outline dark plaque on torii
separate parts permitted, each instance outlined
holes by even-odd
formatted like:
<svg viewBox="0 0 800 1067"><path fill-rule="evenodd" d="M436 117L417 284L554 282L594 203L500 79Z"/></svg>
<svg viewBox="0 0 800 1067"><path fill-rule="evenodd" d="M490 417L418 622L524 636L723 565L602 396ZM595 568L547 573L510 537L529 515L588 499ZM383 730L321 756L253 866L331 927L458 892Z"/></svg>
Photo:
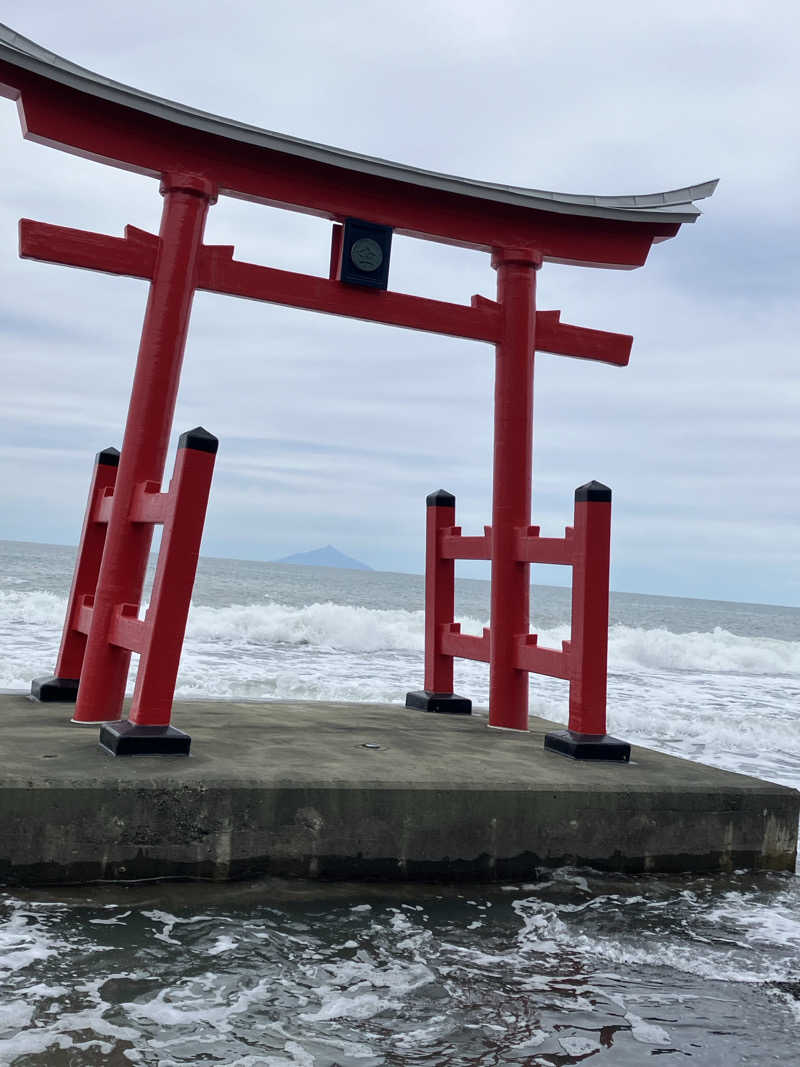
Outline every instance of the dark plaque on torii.
<svg viewBox="0 0 800 1067"><path fill-rule="evenodd" d="M535 350L625 366L633 338L560 323L559 312L535 310L535 275L544 262L629 269L643 265L652 244L671 237L700 214L692 201L712 195L716 182L645 196L577 196L491 184L425 171L265 131L146 94L86 71L0 25L0 94L16 101L26 138L159 180L164 203L158 236L128 226L120 238L21 220L21 256L149 280L149 293L121 455L109 449L99 454L55 674L33 684L39 699L76 700L74 721L105 723L100 739L112 751L188 751L188 738L170 726L170 712L217 440L201 428L184 434L170 490L161 490L193 294L200 289L492 343L496 349L493 522L481 538L461 538L445 493L429 509L448 519L429 544L425 690L409 697L428 710L468 710L452 690L452 659L458 655L490 663L490 726L527 729L529 670L570 679L573 754L581 754L581 738L605 733L605 647L596 592L605 565L607 626L607 555L600 526L577 505L610 504L610 490L593 482L576 499L576 528L560 539L541 538L531 523L532 386ZM310 276L235 260L233 247L203 245L206 213L221 194L326 217L333 223L329 275ZM468 306L397 293L388 288L392 234L423 238L487 252L497 273L497 299L474 296ZM530 630L529 565L537 560L573 566L586 614L584 636L558 651L539 648ZM491 559L491 626L481 639L460 634L447 610L448 569L456 558ZM137 618L154 523L166 525L148 617ZM129 720L120 720L131 651L142 654Z"/></svg>

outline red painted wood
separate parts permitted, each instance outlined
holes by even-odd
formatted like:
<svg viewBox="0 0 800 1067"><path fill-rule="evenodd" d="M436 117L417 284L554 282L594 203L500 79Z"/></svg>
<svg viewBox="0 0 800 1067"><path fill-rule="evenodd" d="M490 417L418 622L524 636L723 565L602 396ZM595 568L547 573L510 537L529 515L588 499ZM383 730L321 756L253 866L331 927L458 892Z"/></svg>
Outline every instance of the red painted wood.
<svg viewBox="0 0 800 1067"><path fill-rule="evenodd" d="M515 555L518 560L530 563L565 565L571 565L574 556L573 528L567 528L564 538L551 538L541 537L538 532L539 527L531 527L527 533L521 533L517 535Z"/></svg>
<svg viewBox="0 0 800 1067"><path fill-rule="evenodd" d="M340 272L344 230L343 224L334 224L332 228L331 239L331 249L329 269L329 276L330 280L337 280Z"/></svg>
<svg viewBox="0 0 800 1067"><path fill-rule="evenodd" d="M233 260L233 246L203 246L196 285L200 289L409 328L491 342L498 340L500 328L500 308L496 302L473 296L471 307L392 292L367 292L326 279ZM20 223L20 257L141 278L152 278L159 238L128 225L123 239L23 219ZM536 316L536 350L623 366L628 364L633 337L560 323L560 311L537 311Z"/></svg>
<svg viewBox="0 0 800 1067"><path fill-rule="evenodd" d="M97 505L95 515L95 522L100 523L107 524L110 518L113 504L113 488L108 487L97 501Z"/></svg>
<svg viewBox="0 0 800 1067"><path fill-rule="evenodd" d="M397 293L357 289L329 279L239 262L232 259L233 247L203 246L198 269L197 288L204 290L387 324L494 343L499 335L499 309L492 301L488 307L473 307ZM137 236L133 238L117 238L25 220L20 222L20 253L23 257L111 273L150 278L155 266L158 239L129 227Z"/></svg>
<svg viewBox="0 0 800 1067"><path fill-rule="evenodd" d="M160 484L155 482L147 482L137 487L132 500L129 515L129 521L136 523L143 523L158 524L166 522L171 512L171 501L169 493L160 493Z"/></svg>
<svg viewBox="0 0 800 1067"><path fill-rule="evenodd" d="M536 315L536 347L538 351L603 362L617 366L624 366L628 364L633 341L633 336L601 331L560 323L560 311L540 312Z"/></svg>
<svg viewBox="0 0 800 1067"><path fill-rule="evenodd" d="M452 532L443 534L440 545L442 558L449 559L460 559L487 560L491 559L491 528L486 526L484 536L462 536L457 526Z"/></svg>
<svg viewBox="0 0 800 1067"><path fill-rule="evenodd" d="M179 448L169 494L161 494L169 501L150 604L145 622L141 657L129 719L138 725L169 725L175 687L195 576L215 460L215 454L190 448Z"/></svg>
<svg viewBox="0 0 800 1067"><path fill-rule="evenodd" d="M447 656L486 662L490 662L490 631L485 628L483 636L464 635L454 631L444 631L441 638L442 653Z"/></svg>
<svg viewBox="0 0 800 1067"><path fill-rule="evenodd" d="M102 503L109 498L104 494L113 491L118 468L112 465L96 462L90 487L61 641L55 669L55 678L80 679L86 644L86 632L80 628L80 614L84 604L84 597L94 595L106 539L107 519L101 516Z"/></svg>
<svg viewBox="0 0 800 1067"><path fill-rule="evenodd" d="M365 174L190 129L112 102L100 100L0 61L0 92L18 100L24 136L37 142L154 177L172 169L201 174L217 185L220 193L340 220L355 216L393 227L397 233L434 239L486 251L500 247L533 246L549 261L629 268L643 265L653 241L676 235L680 224L665 222L646 223L573 216L492 202L478 197L424 188L401 180Z"/></svg>
<svg viewBox="0 0 800 1067"><path fill-rule="evenodd" d="M74 717L76 722L99 722L120 719L131 652L109 643L109 635L118 604L139 605L152 537L152 525L131 522L129 516L139 483L162 480L196 278L197 266L208 205L214 194L207 183L176 174L163 182L164 199L159 252L150 289L104 554L98 579L92 619Z"/></svg>
<svg viewBox="0 0 800 1067"><path fill-rule="evenodd" d="M491 640L489 725L526 731L528 723L528 674L516 665L517 640L529 632L530 608L530 564L515 559L518 531L530 527L531 501L533 410L533 377L536 317L535 304L535 272L541 261L536 252L529 249L507 249L496 252L492 259L498 275L498 299L503 315L503 334L496 348L491 584Z"/></svg>
<svg viewBox="0 0 800 1067"><path fill-rule="evenodd" d="M564 679L571 679L573 672L573 661L567 649L557 650L539 646L537 635L532 634L518 640L516 652L516 663L519 668L528 672ZM564 642L565 647L569 644Z"/></svg>
<svg viewBox="0 0 800 1067"><path fill-rule="evenodd" d="M239 262L221 254L210 254L208 249L202 256L197 284L200 289L393 325L485 341L494 342L499 334L499 317L496 310L471 307L388 291L371 291L346 285L330 279Z"/></svg>
<svg viewBox="0 0 800 1067"><path fill-rule="evenodd" d="M154 272L159 238L126 226L126 234L131 231L151 239L146 241L128 236L118 238L22 219L19 224L20 258L51 262L114 274L151 279Z"/></svg>
<svg viewBox="0 0 800 1067"><path fill-rule="evenodd" d="M426 509L425 627L425 655L424 688L427 692L441 694L453 694L453 657L444 654L442 648L442 635L453 624L455 605L455 565L453 561L442 558L440 547L442 534L454 525L455 506L433 506L429 504Z"/></svg>
<svg viewBox="0 0 800 1067"><path fill-rule="evenodd" d="M91 626L92 611L94 599L94 595L85 595L82 599L77 615L77 620L75 623L75 629L87 636Z"/></svg>
<svg viewBox="0 0 800 1067"><path fill-rule="evenodd" d="M574 662L569 701L569 730L592 735L604 735L606 731L607 670L611 505L610 501L575 501L575 559L572 589L572 635L571 646Z"/></svg>
<svg viewBox="0 0 800 1067"><path fill-rule="evenodd" d="M145 621L138 619L138 608L134 605L121 605L112 620L108 639L110 644L131 652L141 653L145 647L146 643L148 627Z"/></svg>

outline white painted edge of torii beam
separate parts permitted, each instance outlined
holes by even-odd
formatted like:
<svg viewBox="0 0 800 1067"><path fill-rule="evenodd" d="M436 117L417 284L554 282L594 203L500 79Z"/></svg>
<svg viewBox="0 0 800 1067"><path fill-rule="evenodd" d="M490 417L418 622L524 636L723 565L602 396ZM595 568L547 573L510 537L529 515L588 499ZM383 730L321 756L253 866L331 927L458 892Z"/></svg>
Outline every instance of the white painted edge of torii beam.
<svg viewBox="0 0 800 1067"><path fill-rule="evenodd" d="M76 65L24 37L9 27L0 23L0 59L80 91L173 123L207 133L349 170L413 184L418 186L546 212L638 222L693 223L701 213L692 201L711 197L718 183L717 179L675 190L639 195L604 196L569 194L482 182L426 170L352 152L265 130L189 107L131 88Z"/></svg>

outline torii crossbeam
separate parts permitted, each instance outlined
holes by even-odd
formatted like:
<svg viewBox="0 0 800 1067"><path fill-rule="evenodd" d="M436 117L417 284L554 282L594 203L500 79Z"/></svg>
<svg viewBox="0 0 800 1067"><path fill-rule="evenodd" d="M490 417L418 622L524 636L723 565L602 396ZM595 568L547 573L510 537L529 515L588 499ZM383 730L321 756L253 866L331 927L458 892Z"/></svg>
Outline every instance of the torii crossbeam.
<svg viewBox="0 0 800 1067"><path fill-rule="evenodd" d="M344 287L337 281L241 262L233 259L233 246L202 246L198 253L196 289L230 295L492 343L500 342L502 319L498 303L476 294L469 306L390 292L375 293L365 290ZM123 239L23 219L20 223L20 257L153 280L159 237L128 225ZM536 311L536 350L623 366L628 363L633 337L560 323L560 311Z"/></svg>
<svg viewBox="0 0 800 1067"><path fill-rule="evenodd" d="M134 633L151 539L153 515L173 515L175 505L143 506L143 492L159 496L194 291L198 289L486 342L497 348L492 532L461 548L492 560L491 626L475 656L490 663L490 725L526 729L529 671L552 662L529 631L530 542L533 360L535 350L625 366L633 338L560 323L560 312L535 310L535 274L543 262L629 269L643 265L652 244L671 237L700 214L692 201L711 195L716 182L645 196L579 196L490 184L421 170L261 130L143 93L84 70L0 25L0 94L16 100L25 136L40 143L158 179L165 204L158 236L127 226L121 238L21 220L21 256L148 280L150 287L124 439L115 483L104 482L105 504L87 512L87 529L96 521L107 525L95 571L79 562L55 676L35 688L40 698L77 699L74 722L119 721L132 643L120 635ZM235 260L233 248L203 245L206 213L221 194L329 218L333 224L328 275L311 276ZM489 252L497 275L497 300L475 296L465 305L391 292L386 281L393 232ZM167 727L177 658L151 707L137 701L126 736ZM443 655L465 655L451 627ZM200 432L186 447L209 451ZM80 589L79 572L91 576L92 589Z"/></svg>

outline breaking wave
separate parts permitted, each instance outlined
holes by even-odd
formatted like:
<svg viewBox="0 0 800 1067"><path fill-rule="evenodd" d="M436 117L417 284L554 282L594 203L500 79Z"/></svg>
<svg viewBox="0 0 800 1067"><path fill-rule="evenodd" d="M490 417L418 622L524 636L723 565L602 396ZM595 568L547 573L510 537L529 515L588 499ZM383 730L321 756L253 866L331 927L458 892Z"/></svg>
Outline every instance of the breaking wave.
<svg viewBox="0 0 800 1067"><path fill-rule="evenodd" d="M418 654L424 648L424 612L380 609L321 602L298 607L270 601L256 604L235 604L219 607L192 605L187 632L187 648L216 646L233 652L275 646L330 650L353 654L389 652ZM609 634L609 667L611 672L694 671L759 675L800 675L800 642L765 637L739 636L719 627L710 632L675 633L665 629L614 625ZM0 688L12 685L2 669L4 659L14 645L24 645L28 652L34 643L52 649L63 622L65 599L43 591L0 591L0 634L4 641L0 654ZM570 635L567 624L539 632L539 644L556 649ZM463 633L479 634L488 620L461 618Z"/></svg>

